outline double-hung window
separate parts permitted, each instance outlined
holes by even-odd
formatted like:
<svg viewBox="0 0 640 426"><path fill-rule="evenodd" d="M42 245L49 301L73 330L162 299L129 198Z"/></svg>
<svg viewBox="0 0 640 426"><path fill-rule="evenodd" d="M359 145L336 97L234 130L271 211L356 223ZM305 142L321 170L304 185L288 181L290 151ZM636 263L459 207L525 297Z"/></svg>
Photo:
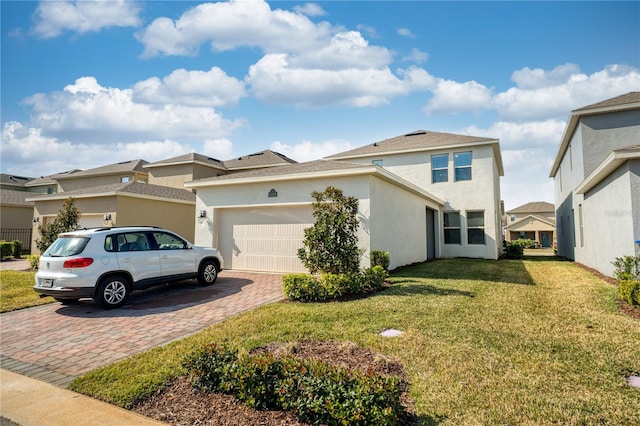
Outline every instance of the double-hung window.
<svg viewBox="0 0 640 426"><path fill-rule="evenodd" d="M484 211L467 211L467 224L468 244L485 245L485 230Z"/></svg>
<svg viewBox="0 0 640 426"><path fill-rule="evenodd" d="M459 212L444 212L444 240L445 244L461 244L461 229L460 216Z"/></svg>
<svg viewBox="0 0 640 426"><path fill-rule="evenodd" d="M463 181L472 179L472 151L462 152L454 153L455 181Z"/></svg>
<svg viewBox="0 0 640 426"><path fill-rule="evenodd" d="M432 183L444 182L448 182L448 168L449 154L443 154L439 155L431 155L432 175Z"/></svg>

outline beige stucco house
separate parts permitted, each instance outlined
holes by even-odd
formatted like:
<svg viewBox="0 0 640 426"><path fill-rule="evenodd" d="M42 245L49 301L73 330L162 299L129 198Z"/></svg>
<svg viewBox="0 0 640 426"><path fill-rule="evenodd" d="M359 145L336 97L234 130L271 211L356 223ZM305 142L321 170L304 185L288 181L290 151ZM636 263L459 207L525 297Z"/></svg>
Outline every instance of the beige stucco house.
<svg viewBox="0 0 640 426"><path fill-rule="evenodd" d="M369 253L374 250L390 251L391 268L435 258L460 256L495 259L499 256L502 242L499 179L503 172L498 140L433 132L419 131L378 142L316 161L237 173L188 182L185 186L197 190L196 209L203 214L196 221L195 240L197 244L216 246L221 250L227 268L234 269L283 272L305 271L297 256L297 250L301 247L305 229L313 224L311 193L332 186L342 189L345 194L359 199L359 244L363 251L362 266L369 265Z"/></svg>
<svg viewBox="0 0 640 426"><path fill-rule="evenodd" d="M552 247L555 240L555 208L554 204L543 202L530 202L506 212L507 218L505 237L507 241L513 241L519 239L528 239L537 242L542 248Z"/></svg>
<svg viewBox="0 0 640 426"><path fill-rule="evenodd" d="M10 241L19 240L23 242L22 249L29 252L31 245L32 222L34 203L25 200L31 195L24 191L0 188L0 240Z"/></svg>

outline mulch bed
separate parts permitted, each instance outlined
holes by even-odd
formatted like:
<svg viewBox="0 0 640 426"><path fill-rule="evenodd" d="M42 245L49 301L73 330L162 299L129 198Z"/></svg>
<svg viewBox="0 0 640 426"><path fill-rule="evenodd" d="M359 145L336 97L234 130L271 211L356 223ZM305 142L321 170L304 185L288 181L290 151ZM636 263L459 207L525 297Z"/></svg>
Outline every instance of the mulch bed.
<svg viewBox="0 0 640 426"><path fill-rule="evenodd" d="M195 390L188 377L180 377L132 408L136 413L173 425L219 425L223 426L242 425L279 426L286 425L297 426L306 424L299 421L292 414L280 411L254 410L237 401L231 396ZM401 398L407 414L401 421L401 425L419 425L413 401L408 392L408 377L404 368L400 362L350 342L330 341L314 341L308 340L294 343L273 343L257 349L253 352L270 352L276 355L290 354L305 359L316 359L330 364L365 371L371 370L378 374L397 377L403 380L405 388Z"/></svg>

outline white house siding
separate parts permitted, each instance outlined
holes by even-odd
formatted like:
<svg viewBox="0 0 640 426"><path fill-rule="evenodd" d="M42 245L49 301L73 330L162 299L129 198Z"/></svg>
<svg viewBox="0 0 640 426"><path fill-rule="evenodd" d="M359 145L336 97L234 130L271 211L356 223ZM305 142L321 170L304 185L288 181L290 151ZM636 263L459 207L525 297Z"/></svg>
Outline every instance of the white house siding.
<svg viewBox="0 0 640 426"><path fill-rule="evenodd" d="M630 170L630 162L627 162L615 171L585 195L582 205L578 205L576 212L576 261L596 269L605 275L613 276L614 268L612 264L616 257L621 257L635 254L635 240L640 238L640 234L634 232L633 213L634 203L638 204L640 200L640 189L637 185L638 176ZM582 214L583 229L581 233L579 212L581 208ZM632 184L637 191L632 191ZM610 236L621 236L614 239Z"/></svg>
<svg viewBox="0 0 640 426"><path fill-rule="evenodd" d="M440 207L417 195L401 190L389 183L376 178L371 178L371 219L368 226L371 234L371 250L377 250L390 251L390 269L408 264L425 261L427 257L427 240L426 209L427 205L437 211Z"/></svg>
<svg viewBox="0 0 640 426"><path fill-rule="evenodd" d="M499 174L491 144L490 145L442 149L425 152L393 154L348 160L369 165L374 160L382 160L384 168L430 193L446 201L444 211L459 211L462 217L462 245L442 244L441 257L467 257L497 259L502 242L502 234L500 212L500 199ZM485 211L485 245L468 245L466 238L466 211ZM454 153L472 151L472 180L454 182ZM431 155L449 154L448 182L432 183ZM440 235L443 239L442 221L439 221Z"/></svg>

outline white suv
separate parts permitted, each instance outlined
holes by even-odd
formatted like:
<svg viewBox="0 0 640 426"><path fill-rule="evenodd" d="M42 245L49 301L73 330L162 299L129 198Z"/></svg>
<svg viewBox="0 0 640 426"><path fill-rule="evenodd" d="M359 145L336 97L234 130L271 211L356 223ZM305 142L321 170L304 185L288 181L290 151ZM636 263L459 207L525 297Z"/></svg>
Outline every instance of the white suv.
<svg viewBox="0 0 640 426"><path fill-rule="evenodd" d="M212 285L223 267L223 259L217 249L193 245L173 232L155 227L111 227L79 230L60 234L58 239L41 255L33 289L42 297L51 296L62 303L70 303L82 298L93 298L97 304L106 309L117 308L124 304L132 291L170 282L196 278L201 285Z"/></svg>

